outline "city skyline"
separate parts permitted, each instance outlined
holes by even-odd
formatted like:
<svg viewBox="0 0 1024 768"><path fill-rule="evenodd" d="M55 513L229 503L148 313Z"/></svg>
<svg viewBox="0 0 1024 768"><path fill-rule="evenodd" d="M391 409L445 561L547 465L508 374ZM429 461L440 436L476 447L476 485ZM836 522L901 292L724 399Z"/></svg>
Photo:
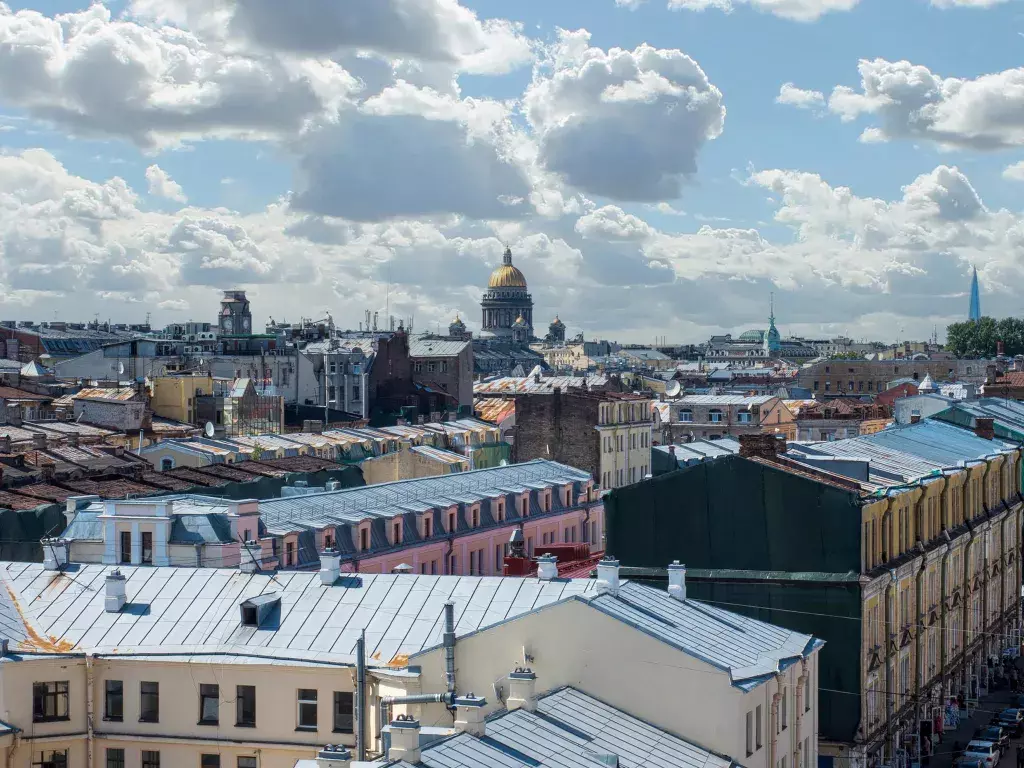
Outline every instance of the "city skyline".
<svg viewBox="0 0 1024 768"><path fill-rule="evenodd" d="M1018 311L1011 287L1023 275L1016 233L1024 226L1014 198L1022 177L1020 129L993 117L1013 108L1002 82L1017 77L1013 4L922 0L765 3L761 0L568 0L555 7L533 0L511 6L491 0L409 0L418 24L397 25L393 0L374 5L380 13L348 28L326 11L289 19L242 3L138 0L93 6L68 0L28 0L0 13L13 55L1 66L0 243L0 313L7 318L91 320L96 313L119 322L140 322L150 312L155 326L204 318L221 289L244 288L257 308L255 318L309 316L330 308L340 326L356 327L366 309L415 318L419 328L445 328L457 314L477 333L479 293L508 245L529 281L539 329L558 315L573 334L644 343L658 335L689 341L763 325L765 296L776 292L782 335L923 338L963 317L972 265L976 264L988 314L1005 317ZM917 114L895 89L900 82L919 84L926 109ZM1002 36L985 44L953 45L991 28Z"/></svg>

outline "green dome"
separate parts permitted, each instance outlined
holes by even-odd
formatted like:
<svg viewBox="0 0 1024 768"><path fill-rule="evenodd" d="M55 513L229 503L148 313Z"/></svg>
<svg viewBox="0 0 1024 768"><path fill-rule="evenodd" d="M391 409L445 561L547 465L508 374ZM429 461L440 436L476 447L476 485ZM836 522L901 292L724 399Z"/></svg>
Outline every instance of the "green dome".
<svg viewBox="0 0 1024 768"><path fill-rule="evenodd" d="M749 330L742 333L738 338L738 342L751 343L762 343L765 331L761 330Z"/></svg>

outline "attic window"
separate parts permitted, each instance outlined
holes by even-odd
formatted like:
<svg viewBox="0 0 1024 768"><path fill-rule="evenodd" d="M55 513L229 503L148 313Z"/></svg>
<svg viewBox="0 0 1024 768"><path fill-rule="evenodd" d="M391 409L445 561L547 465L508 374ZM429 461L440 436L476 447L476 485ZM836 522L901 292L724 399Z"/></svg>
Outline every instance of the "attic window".
<svg viewBox="0 0 1024 768"><path fill-rule="evenodd" d="M276 593L270 593L247 599L240 604L242 626L246 626L259 628L265 624L271 616L280 606L280 595Z"/></svg>

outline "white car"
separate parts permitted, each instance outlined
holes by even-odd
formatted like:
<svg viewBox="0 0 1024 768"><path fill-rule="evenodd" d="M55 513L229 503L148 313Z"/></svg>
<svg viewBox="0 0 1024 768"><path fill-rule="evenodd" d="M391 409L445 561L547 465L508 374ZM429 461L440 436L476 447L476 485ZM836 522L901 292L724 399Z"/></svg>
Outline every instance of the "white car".
<svg viewBox="0 0 1024 768"><path fill-rule="evenodd" d="M964 751L964 757L972 759L978 759L987 768L996 768L1000 757L1000 752L998 744L988 741L972 740L968 744Z"/></svg>

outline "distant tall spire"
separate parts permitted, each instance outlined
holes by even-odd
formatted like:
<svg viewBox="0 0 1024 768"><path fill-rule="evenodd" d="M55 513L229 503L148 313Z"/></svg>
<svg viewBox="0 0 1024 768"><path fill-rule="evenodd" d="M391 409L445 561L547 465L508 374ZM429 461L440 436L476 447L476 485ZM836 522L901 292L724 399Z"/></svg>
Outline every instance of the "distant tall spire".
<svg viewBox="0 0 1024 768"><path fill-rule="evenodd" d="M970 290L970 295L969 320L974 322L981 320L980 295L977 270L974 266Z"/></svg>

